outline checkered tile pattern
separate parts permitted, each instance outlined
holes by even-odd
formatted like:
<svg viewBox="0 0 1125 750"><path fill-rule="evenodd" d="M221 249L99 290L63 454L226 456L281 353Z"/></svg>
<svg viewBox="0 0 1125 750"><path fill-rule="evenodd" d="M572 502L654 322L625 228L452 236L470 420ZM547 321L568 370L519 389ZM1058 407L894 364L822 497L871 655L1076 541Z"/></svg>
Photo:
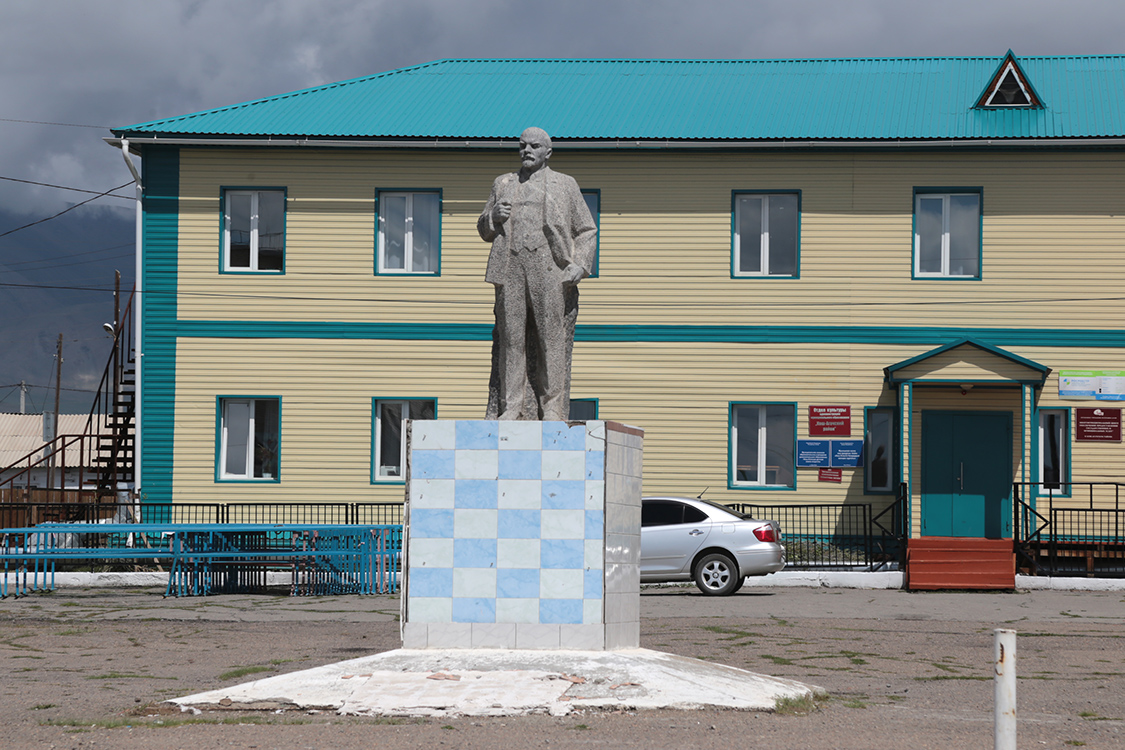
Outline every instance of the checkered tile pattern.
<svg viewBox="0 0 1125 750"><path fill-rule="evenodd" d="M407 613L410 623L597 625L602 624L605 541L606 426L600 421L571 425L564 422L437 421L413 421L410 440Z"/></svg>

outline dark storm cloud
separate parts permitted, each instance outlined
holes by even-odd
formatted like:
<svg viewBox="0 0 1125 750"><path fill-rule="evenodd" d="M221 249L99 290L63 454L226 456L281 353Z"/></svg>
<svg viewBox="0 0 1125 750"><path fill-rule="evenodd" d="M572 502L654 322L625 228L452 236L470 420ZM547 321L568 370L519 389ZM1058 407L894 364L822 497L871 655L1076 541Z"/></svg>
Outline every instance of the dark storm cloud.
<svg viewBox="0 0 1125 750"><path fill-rule="evenodd" d="M0 5L0 176L102 191L130 179L121 157L102 142L107 130L449 57L520 58L777 58L976 55L1001 56L1011 47L1019 56L1125 53L1119 38L1125 21L1125 5L1116 0L1017 0L921 2L910 0L504 0L176 0L4 0ZM81 265L97 254L66 261L66 254L86 253L132 240L132 213L127 202L103 199L40 227L0 239L0 281L45 285L74 279L107 285L115 268L123 268L131 284L131 260L119 258ZM1 342L14 355L0 363L0 383L45 380L51 367L50 354L57 331L101 349L101 312L111 305L86 293L0 288ZM89 196L0 180L0 233L59 211ZM68 357L65 379L101 371L94 354L86 364ZM39 257L62 259L34 272L22 262ZM27 123L17 120L100 126L92 128Z"/></svg>

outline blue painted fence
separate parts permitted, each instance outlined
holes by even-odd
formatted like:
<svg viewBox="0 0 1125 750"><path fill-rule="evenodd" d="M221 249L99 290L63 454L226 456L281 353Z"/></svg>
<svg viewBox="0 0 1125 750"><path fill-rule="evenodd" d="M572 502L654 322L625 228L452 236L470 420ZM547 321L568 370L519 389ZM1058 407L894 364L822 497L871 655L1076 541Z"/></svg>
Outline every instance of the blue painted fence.
<svg viewBox="0 0 1125 750"><path fill-rule="evenodd" d="M216 524L42 524L32 527L0 529L0 560L3 564L0 596L23 595L37 590L54 590L56 567L60 561L131 560L162 563L171 566L165 596L196 596L217 593L237 593L266 587L268 572L289 572L291 595L373 594L397 592L401 561L402 525Z"/></svg>

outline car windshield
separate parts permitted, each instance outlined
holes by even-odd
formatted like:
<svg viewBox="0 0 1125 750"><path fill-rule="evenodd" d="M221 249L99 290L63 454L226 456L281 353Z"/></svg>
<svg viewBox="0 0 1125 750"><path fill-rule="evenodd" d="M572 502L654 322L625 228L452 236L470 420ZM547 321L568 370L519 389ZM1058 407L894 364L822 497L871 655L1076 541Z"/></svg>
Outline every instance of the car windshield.
<svg viewBox="0 0 1125 750"><path fill-rule="evenodd" d="M716 502L700 499L700 501L711 507L733 516L739 519L748 519L750 516L740 513L729 507Z"/></svg>

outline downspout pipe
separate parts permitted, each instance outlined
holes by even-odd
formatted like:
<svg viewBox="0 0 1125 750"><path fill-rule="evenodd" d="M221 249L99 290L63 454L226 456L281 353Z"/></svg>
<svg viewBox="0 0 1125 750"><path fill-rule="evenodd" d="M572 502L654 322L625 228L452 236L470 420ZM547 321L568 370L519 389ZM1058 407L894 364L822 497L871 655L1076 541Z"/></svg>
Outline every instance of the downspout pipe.
<svg viewBox="0 0 1125 750"><path fill-rule="evenodd" d="M143 212L142 208L143 186L141 175L130 154L128 139L122 138L120 145L123 158L135 182L135 290L133 314L134 330L133 340L136 354L135 362L134 437L134 474L135 520L140 521L139 506L143 484L142 479L142 413L143 409L142 388L143 348L144 344L143 331L143 266L142 262L143 252Z"/></svg>

